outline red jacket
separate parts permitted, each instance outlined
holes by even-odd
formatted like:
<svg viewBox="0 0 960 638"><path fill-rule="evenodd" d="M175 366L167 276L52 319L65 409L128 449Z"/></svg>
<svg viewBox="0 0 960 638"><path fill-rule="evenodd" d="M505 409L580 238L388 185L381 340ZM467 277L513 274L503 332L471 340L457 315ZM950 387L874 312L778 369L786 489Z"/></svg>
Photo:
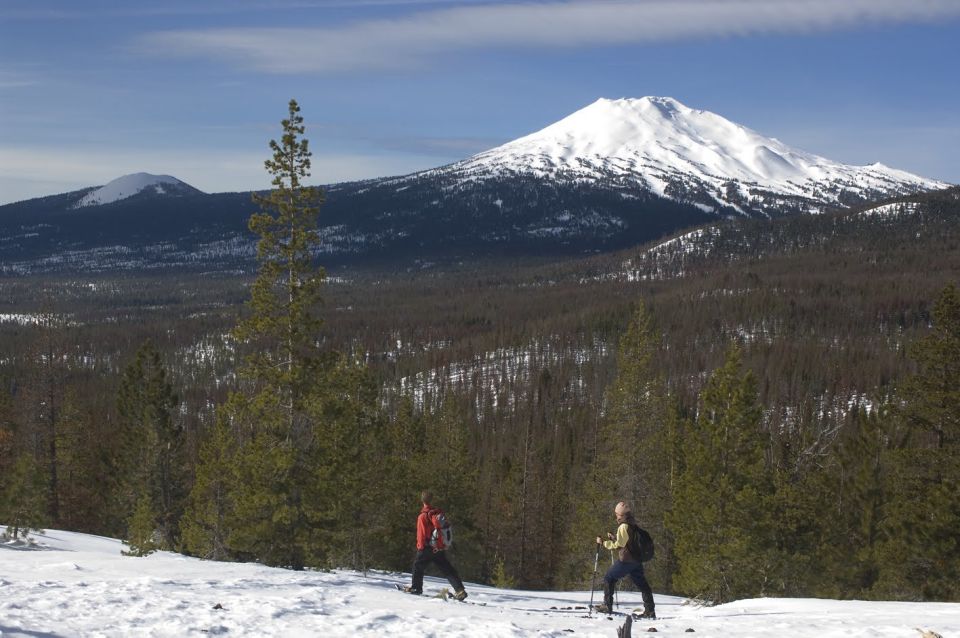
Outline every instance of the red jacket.
<svg viewBox="0 0 960 638"><path fill-rule="evenodd" d="M429 517L429 513L433 508L426 504L424 504L418 517L417 522L417 551L425 550L430 547L430 542L434 527Z"/></svg>

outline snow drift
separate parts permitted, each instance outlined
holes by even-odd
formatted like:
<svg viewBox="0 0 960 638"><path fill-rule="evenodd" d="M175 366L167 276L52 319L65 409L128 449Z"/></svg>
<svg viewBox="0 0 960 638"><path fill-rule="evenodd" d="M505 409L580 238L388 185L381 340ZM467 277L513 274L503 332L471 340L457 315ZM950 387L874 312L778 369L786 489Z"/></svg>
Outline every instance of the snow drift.
<svg viewBox="0 0 960 638"><path fill-rule="evenodd" d="M378 572L297 572L251 564L210 562L161 551L144 558L122 557L123 545L115 539L51 530L36 537L36 545L0 544L0 636L178 636L218 634L236 636L436 636L453 637L590 636L612 638L624 617L585 616L590 592L537 592L497 589L467 583L468 604L396 592L395 584L409 582L409 575ZM920 635L914 628L933 629L944 636L960 635L960 604L906 603L785 599L746 600L714 607L698 607L680 598L656 595L659 620L634 623L635 636L653 627L661 634L704 636L846 638L858 636L899 638ZM620 592L620 608L626 610L643 605L637 592ZM425 591L437 591L447 583L427 577Z"/></svg>

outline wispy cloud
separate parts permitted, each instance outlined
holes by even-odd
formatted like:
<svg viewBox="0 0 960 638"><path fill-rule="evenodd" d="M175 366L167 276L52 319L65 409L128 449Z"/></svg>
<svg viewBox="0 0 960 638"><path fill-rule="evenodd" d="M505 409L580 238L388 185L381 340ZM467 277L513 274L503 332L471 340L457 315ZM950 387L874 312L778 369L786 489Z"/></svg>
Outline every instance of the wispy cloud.
<svg viewBox="0 0 960 638"><path fill-rule="evenodd" d="M0 70L0 90L7 89L27 87L36 85L40 83L38 77L19 72Z"/></svg>
<svg viewBox="0 0 960 638"><path fill-rule="evenodd" d="M142 5L118 3L95 6L66 5L54 8L38 6L35 0L6 0L7 4L0 11L0 21L90 21L101 20L106 17L208 16L250 13L272 13L294 10L354 9L361 7L441 6L455 4L474 4L486 2L490 0L208 0L200 4L193 0L169 0L163 3L146 3Z"/></svg>
<svg viewBox="0 0 960 638"><path fill-rule="evenodd" d="M228 28L162 31L144 35L139 42L140 49L157 55L219 58L236 65L269 73L292 73L395 69L423 66L444 53L485 49L536 48L570 48L702 38L736 37L768 33L811 33L876 24L935 21L960 17L960 2L953 0L578 0L566 2L534 2L472 6L426 11L391 20L371 20L333 28Z"/></svg>

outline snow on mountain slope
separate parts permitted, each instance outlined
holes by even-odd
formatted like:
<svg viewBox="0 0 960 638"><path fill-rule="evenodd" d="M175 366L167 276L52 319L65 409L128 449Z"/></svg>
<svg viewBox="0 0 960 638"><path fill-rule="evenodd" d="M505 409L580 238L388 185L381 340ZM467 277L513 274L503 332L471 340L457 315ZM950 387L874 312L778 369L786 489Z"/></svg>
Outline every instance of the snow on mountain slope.
<svg viewBox="0 0 960 638"><path fill-rule="evenodd" d="M765 212L791 202L801 212L816 212L833 205L843 205L851 198L866 199L947 187L949 185L877 164L866 166L846 165L796 149L708 111L692 109L669 97L645 97L637 99L602 99L541 130L455 164L450 169L471 178L515 172L551 177L563 174L586 180L632 179L660 196L698 204L703 208L729 207L735 210L753 209Z"/></svg>
<svg viewBox="0 0 960 638"><path fill-rule="evenodd" d="M623 622L623 617L584 616L591 592L519 591L467 584L469 604L399 593L393 585L409 582L409 575L378 572L296 572L253 564L217 563L161 551L144 558L123 557L119 540L49 529L34 546L0 543L0 635L5 637L68 636L178 636L224 634L234 636L322 636L326 637L379 636L415 637L432 636L496 638L538 636L557 638L570 635L609 638ZM914 627L934 630L945 636L960 635L960 604L870 602L799 599L751 599L713 607L698 607L675 597L656 595L659 621L634 622L634 636L653 628L667 635L711 636L825 638L920 636ZM629 610L642 604L638 592L619 592L620 608ZM428 576L425 591L437 591L447 583Z"/></svg>
<svg viewBox="0 0 960 638"><path fill-rule="evenodd" d="M137 173L123 176L89 192L75 204L74 208L101 205L128 198L148 189L160 195L169 194L179 195L188 192L199 192L191 186L174 177L167 175L154 175L146 173Z"/></svg>

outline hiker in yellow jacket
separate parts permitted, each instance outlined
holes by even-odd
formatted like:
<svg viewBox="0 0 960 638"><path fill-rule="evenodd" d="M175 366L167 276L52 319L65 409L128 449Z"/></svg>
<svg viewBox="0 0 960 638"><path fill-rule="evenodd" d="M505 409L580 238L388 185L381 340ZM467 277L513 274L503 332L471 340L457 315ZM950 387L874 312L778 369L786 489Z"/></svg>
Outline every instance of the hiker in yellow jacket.
<svg viewBox="0 0 960 638"><path fill-rule="evenodd" d="M598 536L595 541L610 550L617 550L618 554L617 559L604 576L604 603L596 606L596 610L601 613L609 613L613 611L613 599L617 581L628 575L641 592L644 605L644 611L640 618L656 619L655 606L652 591L645 577L643 566L639 556L633 556L628 547L635 544L630 543L631 535L636 534L637 523L629 505L624 502L619 502L614 509L618 525L616 536L608 532L606 542Z"/></svg>

